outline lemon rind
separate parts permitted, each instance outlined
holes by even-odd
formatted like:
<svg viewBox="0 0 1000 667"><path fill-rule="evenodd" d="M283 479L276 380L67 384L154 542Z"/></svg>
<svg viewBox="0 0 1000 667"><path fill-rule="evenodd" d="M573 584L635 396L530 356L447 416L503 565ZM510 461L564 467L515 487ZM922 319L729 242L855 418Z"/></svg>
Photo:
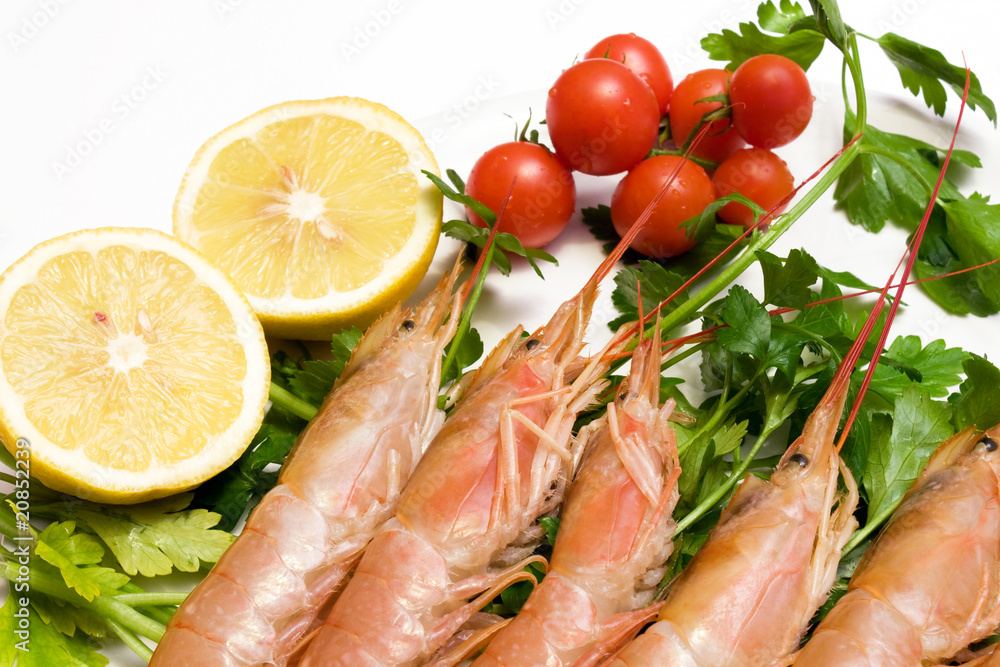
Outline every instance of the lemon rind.
<svg viewBox="0 0 1000 667"><path fill-rule="evenodd" d="M195 249L167 234L153 229L105 227L78 231L40 243L0 275L0 314L4 314L17 290L31 280L45 263L59 255L76 251L94 251L114 245L167 252L190 266L200 278L222 298L237 324L237 335L247 343L242 346L246 363L243 402L240 413L228 429L209 441L197 456L169 465L158 465L142 472L108 468L90 461L78 450L68 450L48 441L26 417L24 398L14 390L0 364L0 436L9 451L15 453L17 439L24 438L30 443L30 473L51 488L99 502L132 503L160 497L192 488L229 466L246 449L263 420L270 382L270 362L262 328L248 300L228 276ZM0 319L0 341L6 336L5 324Z"/></svg>

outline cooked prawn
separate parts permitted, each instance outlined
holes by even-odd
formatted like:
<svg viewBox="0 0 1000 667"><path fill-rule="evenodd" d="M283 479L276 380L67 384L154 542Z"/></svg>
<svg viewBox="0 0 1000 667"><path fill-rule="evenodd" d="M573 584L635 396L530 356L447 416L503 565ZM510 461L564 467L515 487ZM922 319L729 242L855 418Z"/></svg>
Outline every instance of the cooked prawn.
<svg viewBox="0 0 1000 667"><path fill-rule="evenodd" d="M266 494L249 518L243 531L173 617L151 661L152 666L220 667L283 663L312 624L320 608L332 597L379 525L390 516L407 478L444 419L437 406L442 351L456 330L461 303L461 296L451 294L461 266L457 265L415 311L397 305L369 328L357 347L345 371L299 439L282 469L276 486Z"/></svg>
<svg viewBox="0 0 1000 667"><path fill-rule="evenodd" d="M630 374L604 416L583 428L578 437L587 452L565 502L549 570L516 617L491 641L484 654L473 663L474 667L541 665L569 665L587 651L636 626L636 613L648 620L647 608L665 571L664 565L672 549L673 522L671 512L678 499L676 482L679 471L675 435L667 420L675 406L672 399L659 406L661 343L658 328L654 337L641 343L632 356Z"/></svg>
<svg viewBox="0 0 1000 667"><path fill-rule="evenodd" d="M857 487L834 442L849 383L850 375L885 303L886 295L902 263L902 259L881 293L862 330L820 402L806 422L802 435L791 445L768 482L748 475L733 497L707 541L673 585L655 624L622 651L611 663L620 666L660 665L721 666L786 664L800 642L809 621L832 586L842 549L857 524L853 512L858 499ZM840 445L850 428L875 369L907 282L900 282L863 383L841 435ZM954 147L954 134L925 214L911 240L903 276L910 274ZM820 648L816 653L820 665L831 665L836 658ZM912 570L900 570L902 580L912 576ZM846 488L838 492L838 475ZM982 604L991 598L983 593ZM994 554L1000 546L994 539Z"/></svg>
<svg viewBox="0 0 1000 667"><path fill-rule="evenodd" d="M855 571L847 591L821 623L795 661L795 665L910 667L938 663L991 634L1000 622L1000 425L984 433L968 428L941 444Z"/></svg>
<svg viewBox="0 0 1000 667"><path fill-rule="evenodd" d="M735 493L703 547L674 582L655 623L628 646L610 663L618 667L650 665L731 666L763 666L794 650L812 615L827 595L833 583L842 548L857 524L853 516L858 497L853 477L836 452L834 441L846 394L846 382L836 390L828 393L807 421L801 436L790 446L768 482L749 474ZM838 492L838 477L843 479L846 491Z"/></svg>
<svg viewBox="0 0 1000 667"><path fill-rule="evenodd" d="M304 656L301 667L324 665L414 665L426 660L505 585L524 576L522 559L533 551L544 533L536 520L561 504L567 482L575 472L582 451L571 444L574 418L607 385L603 379L612 357L624 347L626 340L614 339L588 361L580 356L598 287L647 219L665 188L576 296L561 305L547 324L527 339L519 325L492 351L474 376L405 488L393 518L379 530Z"/></svg>

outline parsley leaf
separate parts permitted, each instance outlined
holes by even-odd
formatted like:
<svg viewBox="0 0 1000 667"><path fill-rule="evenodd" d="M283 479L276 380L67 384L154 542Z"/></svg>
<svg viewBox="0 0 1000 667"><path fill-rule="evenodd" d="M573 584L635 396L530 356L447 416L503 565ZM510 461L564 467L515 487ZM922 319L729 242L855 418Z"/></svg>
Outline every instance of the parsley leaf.
<svg viewBox="0 0 1000 667"><path fill-rule="evenodd" d="M953 65L947 61L941 52L910 40L890 32L880 37L876 41L899 72L903 86L915 95L922 93L925 103L938 115L943 115L946 107L946 92L942 82L948 85L960 98L963 94L966 78L965 68ZM981 108L983 112L996 126L998 117L993 102L983 94L981 84L976 74L970 74L970 84L967 102L971 109Z"/></svg>
<svg viewBox="0 0 1000 667"><path fill-rule="evenodd" d="M948 233L943 210L939 204L935 209L924 236L915 266L916 275L921 279L936 278L921 283L921 287L938 305L948 312L961 315L970 314L982 317L997 312L998 308L983 292L979 284L979 271L953 275L943 278L938 278L966 267L953 246L955 242Z"/></svg>
<svg viewBox="0 0 1000 667"><path fill-rule="evenodd" d="M925 210L939 171L937 156L944 151L918 139L882 131L868 124L861 139L862 152L848 167L838 181L834 193L835 200L846 212L850 220L873 232L880 231L888 219L911 228L915 228ZM940 192L941 199L956 199L962 197L954 184L945 179ZM850 112L846 115L845 134L853 127L854 117Z"/></svg>
<svg viewBox="0 0 1000 667"><path fill-rule="evenodd" d="M964 266L975 266L1000 257L1000 205L990 204L988 197L974 193L971 197L942 201L941 205L945 212L946 224L952 247ZM980 291L991 303L995 309L1000 307L1000 266L994 264L977 270L973 274Z"/></svg>
<svg viewBox="0 0 1000 667"><path fill-rule="evenodd" d="M526 249L516 237L510 233L498 232L495 237L496 248L502 252L494 251L493 262L503 275L508 275L512 267L506 252L525 258L539 277L545 279L535 259L558 265L557 260L550 254L539 249ZM487 207L464 193L464 187L455 190L432 172L422 171L447 198L470 208L491 227L496 223L496 214ZM449 220L442 225L442 233L450 237L472 244L481 249L485 248L490 230L478 227L465 220ZM447 175L452 182L457 185L463 181L453 170L448 170Z"/></svg>
<svg viewBox="0 0 1000 667"><path fill-rule="evenodd" d="M801 22L807 18L800 5L789 0L780 0L779 6L769 0L758 7L758 19L762 28L776 34L765 34L756 24L746 22L739 25L739 33L726 29L720 34L711 34L701 39L701 45L712 60L727 61L726 68L732 71L749 58L762 54L777 54L789 58L807 70L822 51L825 41L824 36L815 30L803 29ZM798 26L793 32L793 26Z"/></svg>
<svg viewBox="0 0 1000 667"><path fill-rule="evenodd" d="M951 423L952 409L948 403L935 401L917 386L906 387L896 400L891 420L887 414L877 413L872 416L868 464L863 477L863 483L868 495L868 523L881 523L895 508L924 467L929 457L938 445L954 433Z"/></svg>
<svg viewBox="0 0 1000 667"><path fill-rule="evenodd" d="M539 524L546 530L546 538L549 546L554 546L556 537L562 520L558 517L543 517L539 519Z"/></svg>
<svg viewBox="0 0 1000 667"><path fill-rule="evenodd" d="M264 472L270 465L283 463L305 425L304 421L272 405L265 418L263 424L247 449L235 463L218 475L200 486L195 492L196 504L209 509L221 516L218 525L219 529L228 531L233 529L244 512L252 510L260 496L274 486L278 475L277 471Z"/></svg>
<svg viewBox="0 0 1000 667"><path fill-rule="evenodd" d="M627 322L639 320L638 295L641 283L642 303L642 313L649 314L665 299L676 291L685 282L682 277L655 262L647 260L640 260L637 267L627 267L618 272L614 279L616 287L612 294L612 303L622 315L609 322L609 327L614 331ZM662 312L669 312L687 298L686 291L672 302L665 305Z"/></svg>
<svg viewBox="0 0 1000 667"><path fill-rule="evenodd" d="M818 278L815 261L802 250L793 249L784 261L766 251L760 251L756 254L764 276L764 295L763 302L783 307L802 308L812 300L813 294L810 288Z"/></svg>
<svg viewBox="0 0 1000 667"><path fill-rule="evenodd" d="M1000 370L986 359L972 353L963 363L967 378L960 386L960 397L956 405L955 424L958 429L973 425L982 429L991 428L1000 423L1000 403L996 399L996 389L1000 384Z"/></svg>
<svg viewBox="0 0 1000 667"><path fill-rule="evenodd" d="M765 360L770 345L771 327L771 320L766 310L747 289L739 285L734 285L730 290L722 312L723 321L730 326L720 329L717 333L717 339L724 349L733 353L751 354L759 360Z"/></svg>
<svg viewBox="0 0 1000 667"><path fill-rule="evenodd" d="M940 397L949 395L948 389L958 384L963 370L963 362L969 355L959 348L948 348L943 340L935 340L922 347L920 337L914 335L897 337L885 352L873 376L871 390L887 396L895 396L914 383L918 383L921 389L929 395ZM859 373L858 378L862 377L864 373Z"/></svg>
<svg viewBox="0 0 1000 667"><path fill-rule="evenodd" d="M60 517L72 517L92 531L109 547L124 571L130 575L156 576L168 574L174 569L185 572L197 572L202 562L215 563L233 540L228 532L212 528L220 521L220 515L203 509L187 509L194 495L189 493L132 506L120 506L101 505L87 502L50 506L44 509ZM88 538L100 553L92 549L88 563L99 563L103 550L93 537L78 533L73 538ZM65 553L68 547L62 547L66 538L61 538L56 548ZM47 530L74 522L54 523Z"/></svg>
<svg viewBox="0 0 1000 667"><path fill-rule="evenodd" d="M75 533L76 525L75 521L53 522L39 534L35 546L35 553L39 558L57 569L67 587L73 590L89 601L102 594L115 592L128 581L128 577L109 568L93 566L103 558L104 550L94 538L85 534Z"/></svg>
<svg viewBox="0 0 1000 667"><path fill-rule="evenodd" d="M16 659L18 667L102 667L108 664L108 659L96 652L99 645L88 637L66 636L53 627L45 623L33 609L29 608L27 621L30 629L30 637L25 645L28 650L22 651L17 648L15 630L19 628L18 620L15 616L15 599L13 594L9 594L4 605L0 610L0 633L5 639L0 644L0 665L13 665Z"/></svg>
<svg viewBox="0 0 1000 667"><path fill-rule="evenodd" d="M455 359L456 363L450 366L446 374L442 376L441 381L442 386L459 378L465 369L471 366L483 355L484 347L480 334L475 328L470 328L462 338L457 341L459 346ZM448 345L445 354L445 358L452 347L456 342L454 338Z"/></svg>
<svg viewBox="0 0 1000 667"><path fill-rule="evenodd" d="M70 637L74 636L77 629L89 636L100 638L108 636L110 631L103 617L89 610L79 608L52 597L40 594L31 596L31 605L42 621L51 626L61 633Z"/></svg>

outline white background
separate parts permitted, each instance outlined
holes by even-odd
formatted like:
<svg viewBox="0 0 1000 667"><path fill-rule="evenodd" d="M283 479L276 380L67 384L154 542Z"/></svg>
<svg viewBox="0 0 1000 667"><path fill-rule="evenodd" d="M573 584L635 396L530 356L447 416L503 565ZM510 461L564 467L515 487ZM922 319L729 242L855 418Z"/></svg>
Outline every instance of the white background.
<svg viewBox="0 0 1000 667"><path fill-rule="evenodd" d="M513 135L513 124L504 111L523 121L530 105L542 117L545 91L564 68L606 34L634 31L659 45L678 80L694 70L712 65L697 46L702 35L754 18L756 2L749 0L703 0L696 2L628 2L621 0L544 0L495 3L446 1L270 2L263 0L189 0L182 2L5 0L0 25L0 202L0 271L41 240L76 229L112 225L170 229L173 198L192 155L213 134L259 109L286 100L352 95L379 101L400 113L425 133L441 164L465 175L480 153ZM874 37L890 30L942 50L950 61L960 63L963 54L982 80L984 91L1000 100L1000 61L996 37L1000 6L989 0L842 0L843 16L850 25ZM522 265L513 280L492 279L477 324L490 342L519 321L530 328L541 324L556 304L571 295L599 262L602 255L576 218L567 233L548 248L561 260L542 285ZM902 252L904 233L894 229L874 237L849 224L827 199L820 202L776 247L778 254L802 245L830 268L854 270L870 282L882 283ZM958 105L949 92L949 114L940 122L900 87L897 73L876 48L864 48L864 67L873 105L871 121L886 130L912 132L938 145L946 144ZM814 122L799 141L781 151L798 178L805 177L839 147L842 112L839 90L839 64L829 46L810 73L817 99ZM905 300L913 306L897 322L896 333L914 333L994 356L996 320L946 316L914 289ZM980 113L967 114L959 145L982 154L986 168L967 176L968 187L1000 195L1000 146L997 133ZM618 178L578 180L581 204L606 203ZM432 282L453 257L457 246L444 242L427 282ZM598 321L592 335L601 339L607 327ZM608 318L607 303L598 308L597 319ZM137 664L134 659L116 657L113 664Z"/></svg>

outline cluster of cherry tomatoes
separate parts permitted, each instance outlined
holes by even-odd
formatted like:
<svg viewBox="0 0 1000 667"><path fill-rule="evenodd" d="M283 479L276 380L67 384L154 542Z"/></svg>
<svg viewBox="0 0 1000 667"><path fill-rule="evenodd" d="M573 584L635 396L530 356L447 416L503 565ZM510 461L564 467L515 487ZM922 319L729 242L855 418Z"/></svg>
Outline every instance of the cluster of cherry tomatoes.
<svg viewBox="0 0 1000 667"><path fill-rule="evenodd" d="M793 178L784 161L770 150L793 140L805 129L812 115L813 96L804 72L796 63L779 55L761 55L749 59L731 73L723 69L705 69L689 75L675 86L664 57L652 43L631 33L600 40L583 58L562 73L547 94L546 122L553 149L522 140L490 148L476 163L468 178L466 193L498 212L514 178L516 182L499 229L516 235L525 247L541 247L559 235L575 209L573 170L592 175L607 175L628 172L615 189L611 204L612 223L623 236L670 177L677 175L631 247L651 257L671 257L687 251L695 242L680 225L718 198L735 191L769 211L793 191ZM729 202L717 214L724 222L751 226L755 214L745 204ZM470 220L482 226L482 221L469 210Z"/></svg>

